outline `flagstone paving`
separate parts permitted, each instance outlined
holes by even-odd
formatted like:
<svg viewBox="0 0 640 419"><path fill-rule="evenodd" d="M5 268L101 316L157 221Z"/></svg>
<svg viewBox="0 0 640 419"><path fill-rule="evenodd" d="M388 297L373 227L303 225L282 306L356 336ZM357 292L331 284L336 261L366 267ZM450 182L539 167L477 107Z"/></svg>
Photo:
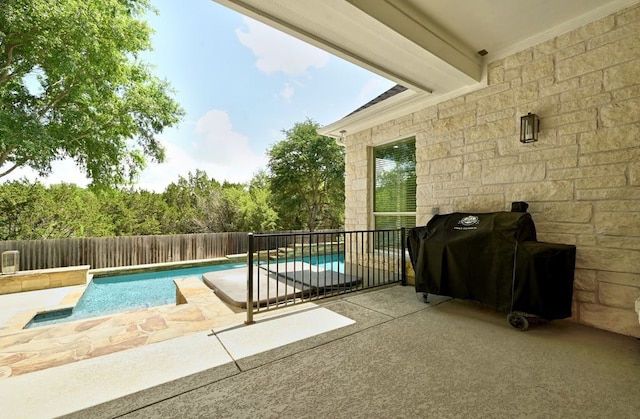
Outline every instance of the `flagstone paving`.
<svg viewBox="0 0 640 419"><path fill-rule="evenodd" d="M216 297L214 293L195 278L188 278L183 281L178 281L181 293L178 298L179 305L167 305L148 308L101 317L27 329L22 329L38 310L31 308L16 314L4 325L0 325L0 379L2 379L56 366L104 355L174 338L222 326L241 323L245 314L229 307ZM60 307L74 306L83 291L75 287L70 287L69 291L58 303ZM1 306L4 297L0 296Z"/></svg>

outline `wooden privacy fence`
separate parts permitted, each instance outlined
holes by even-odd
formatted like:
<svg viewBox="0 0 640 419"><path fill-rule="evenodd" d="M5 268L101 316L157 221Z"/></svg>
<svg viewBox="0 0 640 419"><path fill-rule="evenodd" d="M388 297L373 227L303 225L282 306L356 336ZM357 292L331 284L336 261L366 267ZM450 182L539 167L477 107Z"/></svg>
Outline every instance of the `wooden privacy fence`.
<svg viewBox="0 0 640 419"><path fill-rule="evenodd" d="M229 233L212 233L150 236L126 236L99 238L77 238L42 240L8 241L0 241L0 252L17 249L20 253L20 270L30 270L82 265L90 265L92 269L194 260L221 257L232 254L246 253L248 246L248 234L241 232L231 232Z"/></svg>
<svg viewBox="0 0 640 419"><path fill-rule="evenodd" d="M234 254L246 253L248 248L248 232L228 232L226 233L213 233L143 236L129 236L90 238L77 238L37 240L0 241L0 253L9 250L18 250L20 254L19 270L31 270L83 265L90 265L92 269L195 260L222 257ZM296 236L295 243L312 243L315 236L310 233ZM292 244L279 242L274 238L264 245L271 249ZM342 230L321 230L325 233L336 233Z"/></svg>

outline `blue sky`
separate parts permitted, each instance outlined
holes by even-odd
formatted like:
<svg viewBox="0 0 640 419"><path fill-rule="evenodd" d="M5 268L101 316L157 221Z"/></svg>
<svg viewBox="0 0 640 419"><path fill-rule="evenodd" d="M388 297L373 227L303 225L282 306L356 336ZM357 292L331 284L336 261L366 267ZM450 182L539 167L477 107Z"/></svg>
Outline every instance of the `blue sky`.
<svg viewBox="0 0 640 419"><path fill-rule="evenodd" d="M246 182L260 169L266 166L266 150L285 137L281 130L290 129L297 122L310 118L322 125L334 122L394 85L392 82L235 12L210 0L151 0L160 13L147 19L155 31L152 41L155 50L144 56L156 75L169 81L175 90L174 96L186 111L186 116L179 126L167 130L159 136L167 151L167 161L162 164L150 164L142 174L136 187L159 192L180 176L186 177L189 171L204 170L218 181ZM62 161L54 166L54 173L42 183L72 182L84 187L88 182L70 161ZM13 178L24 176L35 179L33 172L24 170L14 174Z"/></svg>

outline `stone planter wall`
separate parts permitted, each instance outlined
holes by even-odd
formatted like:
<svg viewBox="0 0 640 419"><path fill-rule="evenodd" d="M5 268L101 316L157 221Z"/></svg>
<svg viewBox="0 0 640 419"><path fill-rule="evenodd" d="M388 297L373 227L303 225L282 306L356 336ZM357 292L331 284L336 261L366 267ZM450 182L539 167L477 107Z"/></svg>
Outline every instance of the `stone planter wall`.
<svg viewBox="0 0 640 419"><path fill-rule="evenodd" d="M18 292L29 291L60 287L86 284L90 278L88 274L90 266L88 265L78 266L24 271L20 271L14 274L6 275L0 275L0 294L6 294Z"/></svg>

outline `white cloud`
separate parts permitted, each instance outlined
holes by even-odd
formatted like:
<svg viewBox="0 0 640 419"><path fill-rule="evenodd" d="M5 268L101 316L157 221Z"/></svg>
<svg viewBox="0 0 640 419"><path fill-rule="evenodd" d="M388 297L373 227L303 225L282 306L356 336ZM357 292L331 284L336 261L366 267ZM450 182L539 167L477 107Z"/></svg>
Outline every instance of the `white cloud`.
<svg viewBox="0 0 640 419"><path fill-rule="evenodd" d="M196 136L195 151L199 157L215 163L224 163L236 159L238 155L252 154L248 144L248 137L233 131L231 122L229 116L226 111L216 110L210 110L196 122L195 132Z"/></svg>
<svg viewBox="0 0 640 419"><path fill-rule="evenodd" d="M278 93L278 97L282 98L283 99L287 102L291 102L292 98L293 97L295 93L295 89L288 83L286 83L282 90Z"/></svg>
<svg viewBox="0 0 640 419"><path fill-rule="evenodd" d="M257 58L256 64L258 69L268 74L282 72L289 76L295 76L304 74L312 67L320 68L326 65L329 59L329 54L315 47L245 16L243 20L246 27L246 32L240 28L235 31L241 43L250 49Z"/></svg>
<svg viewBox="0 0 640 419"><path fill-rule="evenodd" d="M177 182L180 176L187 178L189 172L195 173L196 169L200 168L197 164L196 160L182 148L172 143L163 143L166 151L166 158L164 163L149 163L147 167L141 174L138 182L136 188L157 192L163 192L169 184Z"/></svg>
<svg viewBox="0 0 640 419"><path fill-rule="evenodd" d="M248 182L258 170L266 166L267 159L265 155L258 155L250 148L248 138L234 131L228 115L225 111L215 110L210 110L196 122L193 140L188 149L173 142L163 143L166 149L166 162L161 164L151 164L143 173L137 186L143 189L160 192L164 190L169 183L177 181L179 176L187 177L189 172L195 173L196 169L204 170L211 177L222 183L225 179L230 182Z"/></svg>

